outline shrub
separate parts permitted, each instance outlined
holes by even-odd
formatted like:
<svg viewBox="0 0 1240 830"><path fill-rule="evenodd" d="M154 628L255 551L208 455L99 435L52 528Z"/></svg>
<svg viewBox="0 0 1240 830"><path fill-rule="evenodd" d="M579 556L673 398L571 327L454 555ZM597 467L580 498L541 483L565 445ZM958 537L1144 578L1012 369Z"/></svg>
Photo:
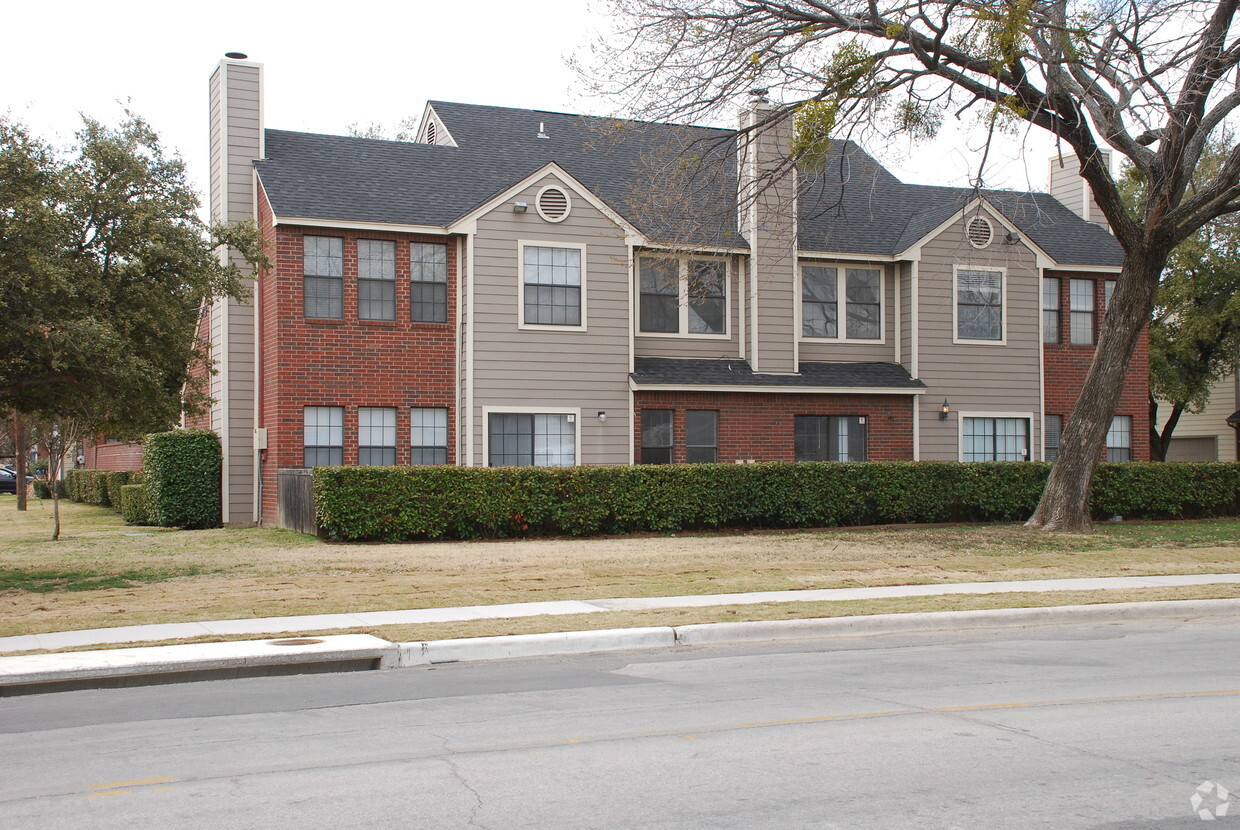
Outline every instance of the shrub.
<svg viewBox="0 0 1240 830"><path fill-rule="evenodd" d="M122 510L120 489L130 483L131 473L126 471L108 471L103 474L104 487L106 491L108 502L118 513Z"/></svg>
<svg viewBox="0 0 1240 830"><path fill-rule="evenodd" d="M201 429L188 429L148 435L144 442L143 463L148 515L151 524L168 527L200 528L217 527L221 521L221 479L222 459L219 438L213 431Z"/></svg>
<svg viewBox="0 0 1240 830"><path fill-rule="evenodd" d="M142 484L129 484L121 486L120 491L121 514L124 521L131 525L150 525L147 507L146 487Z"/></svg>
<svg viewBox="0 0 1240 830"><path fill-rule="evenodd" d="M586 535L724 528L784 528L954 521L1016 521L1028 517L1035 509L1051 466L1046 463L863 462L859 463L768 463L740 465L726 464L550 468L372 467L319 467L312 472L317 524L330 538L352 541L555 535ZM1095 517L1158 518L1240 514L1240 465L1228 463L1187 464L1119 463L1099 465L1090 505Z"/></svg>
<svg viewBox="0 0 1240 830"><path fill-rule="evenodd" d="M106 478L108 471L92 469L69 470L66 474L66 492L71 501L103 506L110 506Z"/></svg>
<svg viewBox="0 0 1240 830"><path fill-rule="evenodd" d="M47 481L40 479L35 479L32 486L35 497L39 499L48 499L52 498L52 489ZM66 482L62 480L55 481L58 498L66 498Z"/></svg>

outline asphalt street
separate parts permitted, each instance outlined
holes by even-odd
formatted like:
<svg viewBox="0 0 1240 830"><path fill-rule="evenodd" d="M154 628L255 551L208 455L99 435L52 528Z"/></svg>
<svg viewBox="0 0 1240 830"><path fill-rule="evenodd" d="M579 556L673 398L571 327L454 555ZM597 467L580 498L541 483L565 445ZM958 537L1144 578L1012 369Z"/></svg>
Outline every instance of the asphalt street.
<svg viewBox="0 0 1240 830"><path fill-rule="evenodd" d="M1194 622L1157 621L783 642L758 646L703 647L422 667L395 671L236 680L0 698L0 826L7 828L125 827L702 828L1201 828L1200 810L1240 829L1240 799L1216 789L1240 790L1240 621L1216 618Z"/></svg>

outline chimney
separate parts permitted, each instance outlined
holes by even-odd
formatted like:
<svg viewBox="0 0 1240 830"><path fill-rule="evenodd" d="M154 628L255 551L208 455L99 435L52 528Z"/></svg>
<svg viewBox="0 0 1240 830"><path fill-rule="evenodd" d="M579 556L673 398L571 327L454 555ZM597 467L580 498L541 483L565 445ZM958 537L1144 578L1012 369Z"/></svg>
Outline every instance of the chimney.
<svg viewBox="0 0 1240 830"><path fill-rule="evenodd" d="M1094 199L1092 191L1087 181L1079 176L1080 167L1078 158L1073 152L1068 154L1052 156L1049 163L1048 192L1054 197L1083 219L1097 224L1110 231L1110 226ZM1111 150L1101 149L1107 168L1111 170Z"/></svg>
<svg viewBox="0 0 1240 830"><path fill-rule="evenodd" d="M747 350L753 370L760 373L798 374L796 301L797 273L797 173L787 164L791 146L793 118L790 112L775 117L779 109L765 99L765 90L754 90L755 100L740 113L738 140L738 226L750 245L745 308L750 342Z"/></svg>
<svg viewBox="0 0 1240 830"><path fill-rule="evenodd" d="M256 363L260 356L256 344L256 306L252 303L228 298L214 300L209 311L210 354L218 362L210 383L211 398L210 426L220 436L223 455L222 520L227 525L252 525L258 514L254 435L257 422ZM240 53L230 52L218 65L209 80L210 196L210 221L222 223L257 219L254 161L264 155L262 96L263 68ZM250 269L234 250L220 250L220 256L231 258L248 276ZM253 280L246 280L247 287L254 289Z"/></svg>

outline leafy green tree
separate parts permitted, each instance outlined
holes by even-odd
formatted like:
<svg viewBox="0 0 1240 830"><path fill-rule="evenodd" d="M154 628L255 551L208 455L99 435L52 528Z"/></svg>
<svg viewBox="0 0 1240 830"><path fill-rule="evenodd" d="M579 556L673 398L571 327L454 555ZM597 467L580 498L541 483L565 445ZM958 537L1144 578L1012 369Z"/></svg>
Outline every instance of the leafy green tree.
<svg viewBox="0 0 1240 830"><path fill-rule="evenodd" d="M210 365L206 347L195 335L200 314L214 297L245 295L241 272L218 255L220 246L234 245L252 265L266 266L261 237L252 223L207 228L198 216L199 200L186 181L183 161L165 153L154 130L139 117L131 114L114 128L85 117L73 150L62 154L30 135L26 127L0 117L0 317L0 409L45 424L74 424L77 434L129 438L176 425L183 413L200 412L209 401L204 378L191 375L189 369L197 360Z"/></svg>
<svg viewBox="0 0 1240 830"><path fill-rule="evenodd" d="M1126 256L1082 392L1062 435L1058 458L1030 526L1083 531L1091 527L1088 502L1091 482L1134 351L1154 308L1159 277L1173 249L1210 221L1240 210L1240 147L1228 144L1215 177L1188 188L1204 150L1240 105L1240 44L1235 19L1240 0L1163 0L1151 3L1051 0L720 0L611 0L618 37L600 43L585 78L639 117L693 122L730 108L752 89L762 88L783 101L764 120L798 118L794 148L810 162L821 157L823 138L862 128L887 136L903 130L916 137L932 136L945 114L979 113L990 132L1024 122L1044 130L1081 160L1081 171ZM1108 145L1137 169L1147 182L1147 200L1140 215L1129 214L1102 150Z"/></svg>

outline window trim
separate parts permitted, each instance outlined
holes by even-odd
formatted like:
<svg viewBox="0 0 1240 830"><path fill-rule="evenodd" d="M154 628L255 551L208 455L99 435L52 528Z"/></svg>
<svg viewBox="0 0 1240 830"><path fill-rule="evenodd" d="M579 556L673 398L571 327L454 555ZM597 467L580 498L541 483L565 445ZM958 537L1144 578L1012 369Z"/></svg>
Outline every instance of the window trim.
<svg viewBox="0 0 1240 830"><path fill-rule="evenodd" d="M451 408L447 406L408 406L410 428L409 439L410 457L409 466L441 466L451 464L451 455L450 451L452 427ZM413 423L413 411L420 411L433 410L445 412L445 442L443 446L414 444L415 427ZM415 464L412 459L417 451L436 450L441 449L445 452L445 460L442 465L438 463L430 464L419 463Z"/></svg>
<svg viewBox="0 0 1240 830"><path fill-rule="evenodd" d="M1097 280L1074 277L1069 279L1068 304L1069 321L1068 344L1080 346L1097 346L1097 296L1098 284ZM1090 309L1075 309L1072 302L1073 298L1072 285L1075 283L1087 283L1089 288L1088 296ZM1073 338L1074 328L1072 324L1075 315L1089 315L1089 342L1079 342Z"/></svg>
<svg viewBox="0 0 1240 830"><path fill-rule="evenodd" d="M490 415L495 414L570 415L574 416L575 438L575 457L573 466L582 466L581 421L581 409L570 407L520 406L485 406L481 407L482 445L482 466L490 468L490 449L489 445L490 425Z"/></svg>
<svg viewBox="0 0 1240 830"><path fill-rule="evenodd" d="M654 250L637 252L633 259L632 277L633 293L633 329L635 337L707 340L728 340L732 338L733 269L730 256L717 254L679 254ZM646 332L641 329L641 262L643 258L676 260L678 271L678 291L677 296L678 332ZM721 261L724 266L724 332L715 334L688 332L689 305L688 286L689 263L696 260L705 261Z"/></svg>
<svg viewBox="0 0 1240 830"><path fill-rule="evenodd" d="M796 274L795 304L796 334L797 342L820 343L850 343L870 345L885 345L887 341L887 269L883 263L854 262L831 260L802 259L798 262ZM804 334L804 269L806 267L833 267L837 269L836 279L837 337L810 336ZM864 338L851 338L847 336L847 321L846 272L848 268L879 271L879 325L880 337L876 339Z"/></svg>
<svg viewBox="0 0 1240 830"><path fill-rule="evenodd" d="M335 236L316 233L302 233L302 263L303 269L301 282L302 294L302 320L328 320L333 321L346 319L345 283L345 263L347 258L345 236ZM333 316L308 315L306 307L307 298L306 285L306 279L331 279L339 281L341 293L341 310L339 315ZM307 273L307 258L305 252L306 242L310 239L321 239L336 240L340 242L341 252L341 272L339 276Z"/></svg>
<svg viewBox="0 0 1240 830"><path fill-rule="evenodd" d="M1133 430L1134 420L1132 415L1124 414L1113 414L1104 439L1104 449L1106 456L1106 461L1113 463L1127 463L1133 461ZM1116 427L1118 419L1125 419L1126 425L1127 445L1111 445L1108 441ZM1110 456L1113 449L1118 450L1126 450L1128 458L1112 460Z"/></svg>
<svg viewBox="0 0 1240 830"><path fill-rule="evenodd" d="M306 443L306 410L313 408L317 409L340 410L340 430L341 442L339 446L341 457L341 465L345 465L344 451L346 443L346 433L347 406L328 404L326 405L310 404L302 406L303 417L302 424L302 444L303 450L302 467L309 469L313 466L335 466L333 465L307 465L307 449L334 449L338 446L334 444L322 444L310 445ZM327 428L331 429L332 425L328 424Z"/></svg>
<svg viewBox="0 0 1240 830"><path fill-rule="evenodd" d="M1035 414L1031 411L985 411L957 410L957 460L962 463L976 463L964 461L964 427L966 418L1013 419L1023 419L1027 421L1027 454L1024 461L1033 461ZM1040 428L1036 443L1040 444L1042 436ZM984 463L998 463L996 462L980 462Z"/></svg>
<svg viewBox="0 0 1240 830"><path fill-rule="evenodd" d="M358 320L365 322L395 322L397 318L398 294L397 285L399 281L397 274L398 268L397 244L395 240L375 239L363 237L355 239L357 283L355 294ZM361 269L362 259L361 254L362 243L377 243L383 246L390 246L392 257L392 279L383 278L361 277ZM390 284L392 295L390 310L392 315L379 317L363 316L362 309L363 299L361 290L363 283L376 283L386 285Z"/></svg>
<svg viewBox="0 0 1240 830"><path fill-rule="evenodd" d="M1043 345L1061 345L1063 340L1062 335L1062 279L1058 277L1052 277L1042 274L1041 281L1042 342ZM1045 304L1047 283L1053 280L1056 285L1055 295L1056 299L1056 304L1052 309ZM1047 339L1052 330L1046 326L1048 314L1054 314L1055 326L1053 331L1054 339Z"/></svg>
<svg viewBox="0 0 1240 830"><path fill-rule="evenodd" d="M407 284L410 292L409 309L409 322L415 325L444 325L450 322L451 288L452 277L451 270L451 252L446 242L428 242L424 240L413 239L408 241L406 248L410 260ZM431 245L442 246L445 252L444 271L444 279L442 283L438 281L414 279L413 258L413 245ZM416 304L413 298L413 289L414 285L441 285L445 286L444 319L431 321L414 319L414 309Z"/></svg>
<svg viewBox="0 0 1240 830"><path fill-rule="evenodd" d="M989 266L965 264L953 264L952 285L952 344L998 346L1006 346L1008 329L1008 291L1007 268L1003 266ZM1000 292L1001 296L1000 309L1000 339L983 339L961 338L959 332L958 298L959 294L959 274L960 270L996 272L1000 275Z"/></svg>
<svg viewBox="0 0 1240 830"><path fill-rule="evenodd" d="M357 447L357 466L396 466L399 462L399 442L400 420L399 407L391 406L358 406L356 435ZM393 417L392 436L393 440L392 444L370 444L362 445L361 440L363 427L362 422L362 410L385 411L390 411ZM363 450L388 450L392 452L393 461L392 465L363 464L361 460ZM377 428L372 425L366 428L372 430L386 428L381 426Z"/></svg>
<svg viewBox="0 0 1240 830"><path fill-rule="evenodd" d="M523 330L570 332L587 331L587 253L588 245L554 240L540 240L518 239L517 244L517 272L516 291L518 322L518 329ZM580 325L566 325L525 323L525 275L524 252L527 247L574 249L580 251ZM549 410L540 410L534 414L557 414ZM517 409L509 409L504 411L518 413Z"/></svg>

